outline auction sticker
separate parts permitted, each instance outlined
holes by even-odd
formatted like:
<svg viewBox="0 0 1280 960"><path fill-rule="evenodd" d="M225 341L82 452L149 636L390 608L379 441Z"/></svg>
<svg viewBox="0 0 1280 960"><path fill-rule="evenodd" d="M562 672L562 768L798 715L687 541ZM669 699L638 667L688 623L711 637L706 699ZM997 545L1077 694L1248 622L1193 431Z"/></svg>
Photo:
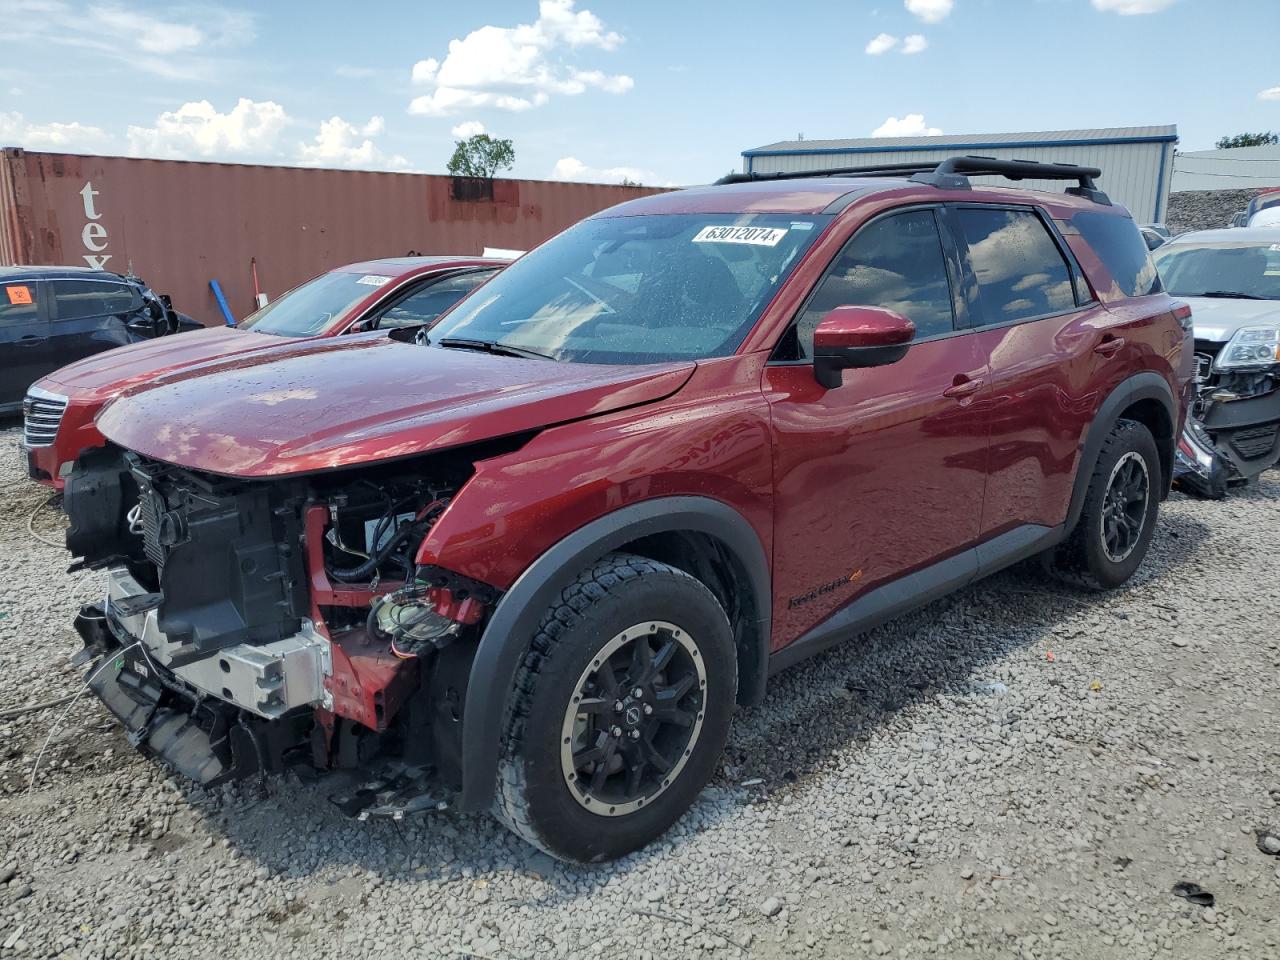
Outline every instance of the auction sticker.
<svg viewBox="0 0 1280 960"><path fill-rule="evenodd" d="M745 244L773 247L777 245L788 232L786 228L735 226L706 226L692 238L692 243L707 242Z"/></svg>
<svg viewBox="0 0 1280 960"><path fill-rule="evenodd" d="M28 286L6 286L6 291L10 305L24 305L32 303L32 295Z"/></svg>
<svg viewBox="0 0 1280 960"><path fill-rule="evenodd" d="M375 286L381 286L390 282L392 278L388 276L378 275L364 275L356 282L359 284Z"/></svg>

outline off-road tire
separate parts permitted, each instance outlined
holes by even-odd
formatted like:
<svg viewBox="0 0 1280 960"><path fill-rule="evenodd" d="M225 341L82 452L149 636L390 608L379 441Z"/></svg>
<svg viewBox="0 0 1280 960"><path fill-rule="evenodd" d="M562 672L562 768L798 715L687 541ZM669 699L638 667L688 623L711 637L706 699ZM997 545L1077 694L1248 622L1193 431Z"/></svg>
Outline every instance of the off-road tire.
<svg viewBox="0 0 1280 960"><path fill-rule="evenodd" d="M1081 515L1071 535L1061 544L1046 553L1043 558L1046 569L1056 578L1083 588L1093 590L1111 589L1125 583L1141 564L1148 550L1157 520L1163 481L1157 445L1148 428L1137 421L1122 419L1117 422L1105 440L1091 476ZM1142 528L1132 552L1119 562L1107 556L1102 539L1103 511L1111 478L1118 463L1129 454L1136 454L1147 468L1148 492Z"/></svg>
<svg viewBox="0 0 1280 960"><path fill-rule="evenodd" d="M723 750L736 697L737 665L732 631L724 610L706 585L677 568L631 554L613 553L599 560L564 589L543 618L518 671L504 730L493 813L511 831L557 859L582 863L611 860L641 848L665 832L684 813L711 777ZM586 809L570 792L561 763L562 723L583 671L611 637L649 619L679 625L696 644L706 676L702 726L688 756L670 784L648 804L625 815L603 816Z"/></svg>

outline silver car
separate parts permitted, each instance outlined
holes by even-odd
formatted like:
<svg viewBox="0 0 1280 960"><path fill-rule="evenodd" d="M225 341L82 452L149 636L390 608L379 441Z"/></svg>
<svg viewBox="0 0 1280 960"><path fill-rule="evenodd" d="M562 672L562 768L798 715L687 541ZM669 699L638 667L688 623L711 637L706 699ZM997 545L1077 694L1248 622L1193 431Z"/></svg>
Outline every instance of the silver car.
<svg viewBox="0 0 1280 960"><path fill-rule="evenodd" d="M1175 477L1183 488L1214 497L1223 496L1229 483L1249 480L1280 461L1280 227L1207 230L1180 235L1153 252L1166 291L1191 305L1197 364L1197 394L1179 450Z"/></svg>

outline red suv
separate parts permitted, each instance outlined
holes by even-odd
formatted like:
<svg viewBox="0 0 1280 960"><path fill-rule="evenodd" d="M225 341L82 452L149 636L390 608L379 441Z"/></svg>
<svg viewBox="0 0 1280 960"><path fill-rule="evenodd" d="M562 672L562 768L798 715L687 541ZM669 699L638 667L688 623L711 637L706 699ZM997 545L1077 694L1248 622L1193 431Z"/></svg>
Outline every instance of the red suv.
<svg viewBox="0 0 1280 960"><path fill-rule="evenodd" d="M232 327L223 326L191 331L181 337L147 341L86 358L55 370L29 388L23 404L25 464L30 478L59 490L79 453L105 443L94 420L105 404L127 390L155 382L161 376L186 375L210 363L225 363L306 340L362 332L417 326L431 322L509 261L472 257L405 257L353 263L322 274L295 288Z"/></svg>
<svg viewBox="0 0 1280 960"><path fill-rule="evenodd" d="M336 802L361 817L489 808L514 831L556 857L587 862L621 856L660 835L689 805L715 771L735 705L760 703L770 674L1003 567L1035 555L1064 576L1097 588L1124 583L1144 559L1164 495L1192 379L1188 311L1164 294L1136 225L1093 186L1096 169L957 157L941 164L753 178L634 200L585 220L521 259L443 317L426 343L376 339L347 346L313 343L246 370L217 370L115 400L97 421L111 444L80 458L67 485L68 547L86 564L110 568L109 598L78 617L91 686L144 747L204 784L279 769L294 761L355 774L364 786L338 789ZM971 186L969 174L1070 181L1066 195Z"/></svg>

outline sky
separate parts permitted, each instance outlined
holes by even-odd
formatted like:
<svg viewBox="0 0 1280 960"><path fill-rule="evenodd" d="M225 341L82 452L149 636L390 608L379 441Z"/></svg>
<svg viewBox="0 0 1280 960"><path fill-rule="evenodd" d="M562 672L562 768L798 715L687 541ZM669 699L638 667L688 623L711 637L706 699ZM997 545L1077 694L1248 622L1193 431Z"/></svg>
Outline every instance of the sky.
<svg viewBox="0 0 1280 960"><path fill-rule="evenodd" d="M1176 123L1184 150L1208 149L1220 135L1280 128L1279 0L737 0L733 3L657 0L509 0L479 3L376 2L155 3L138 0L0 0L5 41L0 64L0 145L66 152L442 173L457 139L479 131L514 141L516 164L509 175L525 178L674 185L706 182L741 166L741 151L785 139L1006 132Z"/></svg>

